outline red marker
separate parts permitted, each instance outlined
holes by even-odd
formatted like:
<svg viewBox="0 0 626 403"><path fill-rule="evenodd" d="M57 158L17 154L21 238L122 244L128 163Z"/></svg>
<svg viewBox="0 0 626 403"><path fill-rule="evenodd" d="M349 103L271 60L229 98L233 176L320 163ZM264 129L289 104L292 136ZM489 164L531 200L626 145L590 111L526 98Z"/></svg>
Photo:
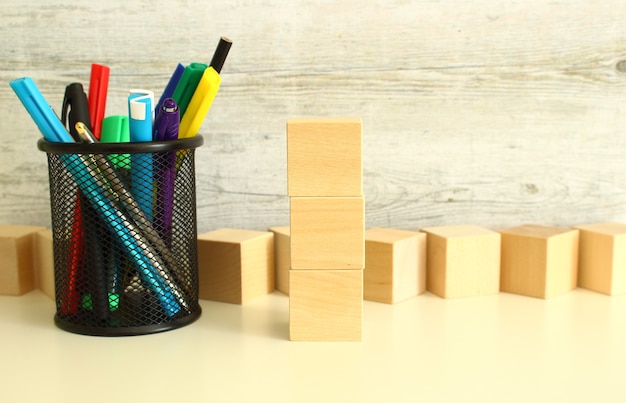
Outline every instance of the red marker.
<svg viewBox="0 0 626 403"><path fill-rule="evenodd" d="M80 299L80 284L79 277L81 273L81 269L84 262L85 255L84 236L82 218L82 209L79 195L76 196L75 213L72 226L70 248L68 262L68 278L65 291L64 290L60 304L60 309L63 314L69 314L73 315L77 313Z"/></svg>
<svg viewBox="0 0 626 403"><path fill-rule="evenodd" d="M100 140L101 134L102 120L104 119L107 95L110 70L110 68L106 66L97 64L91 64L91 74L89 87L88 104L89 114L92 127L92 131L95 137Z"/></svg>

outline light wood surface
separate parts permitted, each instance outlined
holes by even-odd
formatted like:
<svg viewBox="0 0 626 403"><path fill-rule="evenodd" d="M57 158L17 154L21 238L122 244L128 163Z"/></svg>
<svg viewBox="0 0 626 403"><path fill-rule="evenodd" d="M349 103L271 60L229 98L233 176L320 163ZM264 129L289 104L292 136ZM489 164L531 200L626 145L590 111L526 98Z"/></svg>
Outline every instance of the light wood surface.
<svg viewBox="0 0 626 403"><path fill-rule="evenodd" d="M577 227L580 232L580 249L578 285L585 288L610 295L626 294L626 224L610 222L603 222L584 225Z"/></svg>
<svg viewBox="0 0 626 403"><path fill-rule="evenodd" d="M421 230L427 234L427 271L426 278L428 290L443 298L456 298L494 294L499 292L500 282L501 237L499 233L477 226L469 225L455 226L429 227Z"/></svg>
<svg viewBox="0 0 626 403"><path fill-rule="evenodd" d="M287 164L288 192L289 196L338 197L363 197L362 138L362 126L360 118L318 118L298 118L290 119L287 123Z"/></svg>
<svg viewBox="0 0 626 403"><path fill-rule="evenodd" d="M289 271L291 267L290 238L290 226L280 226L267 229L274 233L274 238L275 273L275 288L287 295L289 295Z"/></svg>
<svg viewBox="0 0 626 403"><path fill-rule="evenodd" d="M35 234L35 252L34 259L36 283L38 288L51 299L55 301L55 280L54 265L53 246L52 231L48 229L46 230L40 231Z"/></svg>
<svg viewBox="0 0 626 403"><path fill-rule="evenodd" d="M37 284L35 272L35 236L37 232L44 230L44 227L10 225L0 225L0 295L12 295L17 296L22 295L36 288Z"/></svg>
<svg viewBox="0 0 626 403"><path fill-rule="evenodd" d="M362 197L290 197L290 228L291 268L299 270L334 269L345 269L362 270L364 266L364 202Z"/></svg>
<svg viewBox="0 0 626 403"><path fill-rule="evenodd" d="M368 300L393 304L423 293L426 288L426 234L424 233L384 228L370 228L365 233L365 247L364 298Z"/></svg>
<svg viewBox="0 0 626 403"><path fill-rule="evenodd" d="M273 292L275 288L274 234L270 232L224 228L198 235L198 258L199 298L239 304L244 304L260 296Z"/></svg>
<svg viewBox="0 0 626 403"><path fill-rule="evenodd" d="M290 270L289 319L289 338L293 341L360 341L362 337L363 305L363 270Z"/></svg>
<svg viewBox="0 0 626 403"><path fill-rule="evenodd" d="M90 62L106 63L112 68L107 114L126 113L127 90L138 87L161 92L177 62L209 61L221 34L235 42L223 68L221 89L200 131L206 142L197 152L198 228L200 233L222 227L262 229L288 223L285 125L289 118L304 116L360 116L363 122L363 167L367 228L375 226L413 230L428 226L470 223L498 229L529 222L565 226L603 221L626 221L624 175L626 171L626 23L626 3L621 0L522 1L512 2L402 0L322 2L297 0L247 1L243 3L176 0L152 3L115 0L96 2L31 0L18 4L1 0L0 21L0 162L0 222L51 226L45 157L34 144L41 137L6 82L30 74L59 113L65 86L72 81L88 82Z"/></svg>
<svg viewBox="0 0 626 403"><path fill-rule="evenodd" d="M550 298L572 290L577 287L577 280L579 253L579 231L576 229L544 226L540 225L524 225L500 231L501 237L501 264L500 291L517 293L542 298Z"/></svg>

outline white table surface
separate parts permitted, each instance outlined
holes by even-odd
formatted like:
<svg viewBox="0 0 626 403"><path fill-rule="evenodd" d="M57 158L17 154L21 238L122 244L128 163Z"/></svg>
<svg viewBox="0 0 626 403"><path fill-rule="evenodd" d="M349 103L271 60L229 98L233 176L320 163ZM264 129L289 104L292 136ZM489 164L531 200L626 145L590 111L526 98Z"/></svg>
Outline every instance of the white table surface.
<svg viewBox="0 0 626 403"><path fill-rule="evenodd" d="M243 306L201 300L202 316L193 324L169 332L135 337L111 338L76 335L56 328L53 322L55 304L39 290L20 297L0 296L0 327L3 341L0 345L0 400L6 402L124 402L128 401L171 402L443 402L625 402L626 395L626 297L612 297L578 289L559 297L545 300L503 293L491 296L446 300L427 293L395 305L364 301L364 336L362 342L288 342L288 297L278 292L258 299Z"/></svg>

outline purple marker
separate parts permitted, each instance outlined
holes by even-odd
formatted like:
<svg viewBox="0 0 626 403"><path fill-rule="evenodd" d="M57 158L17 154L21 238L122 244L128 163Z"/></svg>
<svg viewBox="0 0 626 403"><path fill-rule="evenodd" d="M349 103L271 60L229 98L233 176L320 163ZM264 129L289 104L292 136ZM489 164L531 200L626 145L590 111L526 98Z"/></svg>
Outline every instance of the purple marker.
<svg viewBox="0 0 626 403"><path fill-rule="evenodd" d="M180 121L180 115L178 106L173 98L166 98L163 103L158 112L154 123L153 140L156 141L161 141L176 140L178 137L178 132Z"/></svg>
<svg viewBox="0 0 626 403"><path fill-rule="evenodd" d="M170 151L155 155L153 162L156 175L157 200L154 223L159 234L165 243L171 247L172 231L172 217L174 202L174 184L176 173L176 152ZM161 107L155 120L153 138L154 141L168 141L177 139L180 120L180 116L179 109L175 101L171 98L166 98Z"/></svg>

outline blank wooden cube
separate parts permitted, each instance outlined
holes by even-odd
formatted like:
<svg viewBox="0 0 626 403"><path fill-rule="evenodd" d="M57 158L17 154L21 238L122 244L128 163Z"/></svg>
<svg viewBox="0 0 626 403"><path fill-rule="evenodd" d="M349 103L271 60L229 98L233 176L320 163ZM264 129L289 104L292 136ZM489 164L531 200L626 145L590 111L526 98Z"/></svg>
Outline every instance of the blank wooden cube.
<svg viewBox="0 0 626 403"><path fill-rule="evenodd" d="M53 300L55 300L54 260L53 251L53 244L52 231L49 229L35 233L35 246L34 261L36 282L37 286L42 292Z"/></svg>
<svg viewBox="0 0 626 403"><path fill-rule="evenodd" d="M275 276L275 285L278 290L288 295L289 295L289 271L291 266L290 261L290 226L282 226L269 228L269 229L274 235Z"/></svg>
<svg viewBox="0 0 626 403"><path fill-rule="evenodd" d="M33 290L36 286L34 267L34 234L45 229L44 227L32 226L8 225L0 225L0 295L22 295Z"/></svg>
<svg viewBox="0 0 626 403"><path fill-rule="evenodd" d="M363 270L291 270L290 275L290 296L289 300L290 318L290 339L294 341L360 341L362 336L363 277Z"/></svg>
<svg viewBox="0 0 626 403"><path fill-rule="evenodd" d="M608 295L626 294L626 224L611 222L583 225L575 227L580 231L578 286Z"/></svg>
<svg viewBox="0 0 626 403"><path fill-rule="evenodd" d="M499 292L500 282L500 234L496 232L481 227L470 225L425 228L421 230L427 234L427 289L438 296L445 298L451 298L494 294Z"/></svg>
<svg viewBox="0 0 626 403"><path fill-rule="evenodd" d="M299 119L290 119L287 124L287 140L288 196L362 196L362 147L361 120L357 118L303 118Z"/></svg>
<svg viewBox="0 0 626 403"><path fill-rule="evenodd" d="M223 228L214 231L199 235L198 242L199 297L203 299L240 304L244 304L257 297L270 293L274 290L274 256L273 233L237 229Z"/></svg>
<svg viewBox="0 0 626 403"><path fill-rule="evenodd" d="M426 234L424 233L382 228L370 228L365 233L365 259L364 282L364 299L393 304L423 293L426 287Z"/></svg>
<svg viewBox="0 0 626 403"><path fill-rule="evenodd" d="M536 225L523 225L501 231L501 291L541 298L548 298L566 293L576 287L577 281L579 232L575 229L561 228Z"/></svg>
<svg viewBox="0 0 626 403"><path fill-rule="evenodd" d="M364 202L362 197L290 197L291 268L297 270L342 269L353 269L362 270L364 266Z"/></svg>

